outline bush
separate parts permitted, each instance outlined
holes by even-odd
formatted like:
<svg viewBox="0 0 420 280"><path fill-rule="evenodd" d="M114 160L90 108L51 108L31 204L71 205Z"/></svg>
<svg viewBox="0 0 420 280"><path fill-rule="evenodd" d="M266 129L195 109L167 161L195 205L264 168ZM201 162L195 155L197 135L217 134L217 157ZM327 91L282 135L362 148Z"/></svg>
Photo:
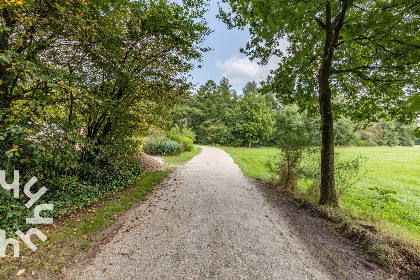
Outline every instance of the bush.
<svg viewBox="0 0 420 280"><path fill-rule="evenodd" d="M159 143L158 140L152 137L148 137L144 146L143 149L146 154L153 155L157 155L158 153L158 147Z"/></svg>
<svg viewBox="0 0 420 280"><path fill-rule="evenodd" d="M181 145L182 151L180 152L190 151L193 149L194 145L193 145L196 134L190 129L185 126L181 128L177 125L173 127L172 126L171 130L166 133L165 137L178 143Z"/></svg>
<svg viewBox="0 0 420 280"><path fill-rule="evenodd" d="M303 156L308 153L312 153L313 149L320 141L320 134L317 123L314 119L310 118L305 114L299 113L297 106L289 106L277 115L273 135L276 139L275 143L277 147L281 149L277 171L280 180L279 182L280 186L289 190L297 190L297 180L300 173L300 164Z"/></svg>
<svg viewBox="0 0 420 280"><path fill-rule="evenodd" d="M364 166L368 159L360 155L355 155L354 159L341 159L338 155L335 159L334 166L334 172L337 195L338 199L340 199L344 193L354 189L356 184L366 173ZM319 151L313 150L313 153L306 153L301 160L297 169L299 177L307 187L307 194L317 202L320 196L320 175L321 177L320 164L321 160Z"/></svg>
<svg viewBox="0 0 420 280"><path fill-rule="evenodd" d="M21 186L20 190L22 193L22 186L34 175L40 180L35 184L35 189L41 186L45 186L49 190L38 200L37 205L44 204L54 204L54 210L44 212L42 216L51 218L60 218L76 211L87 207L109 195L123 189L129 184L133 183L142 176L143 171L136 158L128 157L117 158L109 157L107 163L96 164L87 162L83 165L86 173L70 174L72 170L62 176L47 176L46 174L33 174L33 170L26 172L24 171L20 172L20 182ZM28 199L25 195L15 199L10 191L6 191L0 187L0 229L5 229L7 237L13 237L16 230L25 231L33 226L26 223L26 217L33 215L33 208L28 209L24 206ZM11 172L7 177L7 182L11 183L13 178Z"/></svg>
<svg viewBox="0 0 420 280"><path fill-rule="evenodd" d="M160 155L166 156L175 155L180 155L182 151L182 148L180 144L172 140L164 140L160 142L159 143L157 149L157 154Z"/></svg>
<svg viewBox="0 0 420 280"><path fill-rule="evenodd" d="M366 145L365 141L360 140L362 141L357 141L355 144L355 146L360 147L365 147Z"/></svg>

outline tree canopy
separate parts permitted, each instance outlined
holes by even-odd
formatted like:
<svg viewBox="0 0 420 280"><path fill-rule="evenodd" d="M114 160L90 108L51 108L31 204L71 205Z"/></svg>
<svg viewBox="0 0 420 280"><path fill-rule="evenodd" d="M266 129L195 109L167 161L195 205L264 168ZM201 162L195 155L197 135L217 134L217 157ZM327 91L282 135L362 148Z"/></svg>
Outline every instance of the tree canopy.
<svg viewBox="0 0 420 280"><path fill-rule="evenodd" d="M280 65L266 81L266 89L274 91L284 104L296 104L314 114L318 111L321 116L322 126L323 148L321 154L322 162L321 195L320 202L324 204L337 204L333 174L334 150L333 119L340 115L350 116L353 121L369 122L393 118L408 122L413 119L414 114L407 111L402 105L409 95L413 95L418 89L416 81L420 71L419 57L420 53L419 19L420 5L419 1L367 1L348 0L334 1L297 1L223 0L230 4L231 11L221 11L219 16L229 27L249 28L251 39L243 51L252 58L259 58L264 64L273 56L281 57ZM279 41L286 38L290 44L285 55L279 48ZM342 96L346 102L334 102L336 96Z"/></svg>

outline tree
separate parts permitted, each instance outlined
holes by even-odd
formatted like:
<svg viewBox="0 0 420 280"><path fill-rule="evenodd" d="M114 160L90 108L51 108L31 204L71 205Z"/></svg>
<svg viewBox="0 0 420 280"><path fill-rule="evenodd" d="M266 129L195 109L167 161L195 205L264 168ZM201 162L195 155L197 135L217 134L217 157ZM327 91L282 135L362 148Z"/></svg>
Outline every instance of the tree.
<svg viewBox="0 0 420 280"><path fill-rule="evenodd" d="M255 83L247 83L243 90L244 94L239 102L239 106L236 118L236 124L233 129L234 136L241 142L248 142L248 147L252 147L252 143L258 143L263 139L269 136L272 132L273 122L271 111L266 105L265 96L263 95L258 95L256 91L257 89Z"/></svg>
<svg viewBox="0 0 420 280"><path fill-rule="evenodd" d="M64 170L76 162L85 160L91 163L105 154L109 155L128 154L132 149L133 139L150 125L167 123L170 108L179 103L191 85L187 80L186 74L193 67L192 60L200 60L201 53L209 49L202 47L202 38L210 32L203 17L204 11L201 0L169 2L163 0L155 1L98 0L42 1L3 1L0 5L0 92L0 164L16 168L20 166L36 166L46 161L37 159L37 155L45 155L55 148L60 154L54 157L61 164L52 164L43 170L48 174L53 174L49 168ZM42 136L43 130L57 134L56 139ZM74 156L83 150L82 158ZM73 156L71 163L66 160Z"/></svg>
<svg viewBox="0 0 420 280"><path fill-rule="evenodd" d="M355 0L325 1L295 1L223 0L229 4L232 10L228 12L220 11L219 17L231 28L237 27L242 28L249 27L251 39L243 51L252 58L260 58L262 63L266 63L271 56L277 56L282 58L279 68L272 73L265 86L276 93L284 104L296 103L301 109L306 109L311 113L318 111L321 116L321 127L322 131L320 203L326 205L338 205L334 177L334 143L333 120L339 115L349 116L355 122L370 122L382 119L395 118L407 122L414 117L401 106L407 95L416 91L415 80L419 74L420 36L418 31L420 6L419 1ZM287 39L290 44L287 50L288 54L286 57L278 47L280 39ZM345 104L335 104L331 99L338 94L344 95Z"/></svg>
<svg viewBox="0 0 420 280"><path fill-rule="evenodd" d="M214 81L210 80L200 87L196 94L191 95L185 106L178 110L182 121L187 123L194 129L197 134L197 140L201 143L214 143L225 144L229 143L230 133L229 127L234 123L235 111L236 110L238 97L230 84L228 79L223 78L218 85Z"/></svg>
<svg viewBox="0 0 420 280"><path fill-rule="evenodd" d="M354 131L354 124L347 118L341 117L343 118L340 118L334 122L334 141L335 145L343 145L345 146L353 144L356 137L356 135Z"/></svg>

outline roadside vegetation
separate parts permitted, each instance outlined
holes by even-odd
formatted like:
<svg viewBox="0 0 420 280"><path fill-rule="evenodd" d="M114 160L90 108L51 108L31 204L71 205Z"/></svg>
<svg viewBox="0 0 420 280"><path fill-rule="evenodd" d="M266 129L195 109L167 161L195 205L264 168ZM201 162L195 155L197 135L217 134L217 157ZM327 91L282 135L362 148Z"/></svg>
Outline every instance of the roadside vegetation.
<svg viewBox="0 0 420 280"><path fill-rule="evenodd" d="M319 154L312 154L308 157L303 157L299 164L302 172L296 173L297 189L288 190L301 205L308 208L315 214L333 221L336 230L342 235L363 246L372 260L388 268L403 279L411 279L419 273L420 261L420 223L420 195L419 191L420 179L417 175L420 168L420 146L412 147L352 147L336 149L336 162L341 163L341 169L336 167L337 188L339 195L339 208L324 207L316 204L319 198ZM281 157L281 151L272 147L247 148L241 147L221 147L234 159L246 176L256 178L273 184L283 190L287 189L281 183L281 172L277 169L273 169L272 163ZM358 160L356 165L352 164L355 158L364 160ZM314 181L314 174L318 181Z"/></svg>
<svg viewBox="0 0 420 280"><path fill-rule="evenodd" d="M81 261L79 254L89 249L96 250L109 241L118 229L113 227L120 217L132 208L136 203L140 203L146 195L168 175L174 168L169 168L169 171L156 171L143 173L141 177L124 188L99 200L88 207L83 207L60 219L55 220L53 225L40 227L41 231L45 233L48 238L45 243L35 238L34 243L39 248L34 253L24 245L21 249L21 258L14 258L10 256L0 260L0 278L5 279L20 279L17 274L25 279L63 279L62 266ZM164 156L165 163L180 165L185 163L202 150L195 146L192 151L176 156ZM105 236L97 235L105 230Z"/></svg>
<svg viewBox="0 0 420 280"><path fill-rule="evenodd" d="M345 209L375 224L379 230L383 230L393 234L420 242L420 190L420 177L416 175L420 169L420 145L411 148L399 147L337 148L336 153L337 160L345 161L355 158L355 154L366 158L361 167L361 177L355 184L345 190L340 197L340 206ZM264 147L252 149L237 147L221 147L229 153L244 173L247 176L278 184L279 176L271 170L267 163L273 160L279 152L276 148ZM312 202L316 202L316 197L312 191L310 182L302 175L299 179L298 185L300 194ZM388 201L379 194L381 189L390 191L388 196L398 201Z"/></svg>
<svg viewBox="0 0 420 280"><path fill-rule="evenodd" d="M23 193L23 186L33 177L39 179L33 189L39 189L44 185L48 190L37 203L54 204L54 211L43 211L44 217L59 218L89 206L133 183L144 175L138 163L144 139L150 129L155 127L166 129L170 127L169 115L171 110L181 102L192 86L185 77L194 66L193 61L200 58L207 49L202 46L202 40L209 32L202 17L205 9L199 1L172 2L162 1L86 1L1 1L0 6L0 99L0 169L7 182L13 182L15 169L19 171L21 188L16 200L10 192L0 188L0 230L6 230L6 237L13 237L17 230L25 231L32 226L26 224L25 220L34 210L24 207L28 199ZM169 154L178 154L192 147L192 142L187 139L174 139L179 136L172 132L171 141L161 147Z"/></svg>
<svg viewBox="0 0 420 280"><path fill-rule="evenodd" d="M62 219L57 219L53 225L49 226L40 227L41 230L48 238L45 243L35 238L34 243L38 247L38 251L33 252L23 244L21 247L20 254L20 258L15 258L11 256L7 256L0 260L0 275L2 279L13 279L18 278L18 274L27 279L61 279L63 275L61 273L61 268L65 265L80 261L78 255L81 251L86 250L94 243L98 246L106 243L112 237L113 233L107 236L105 240L96 240L97 234L105 228L109 227L116 222L118 218L131 208L134 204L139 202L158 184L167 176L168 172L162 171L157 171L143 174L142 178L124 189L112 195L106 197L88 207L75 211L70 215Z"/></svg>

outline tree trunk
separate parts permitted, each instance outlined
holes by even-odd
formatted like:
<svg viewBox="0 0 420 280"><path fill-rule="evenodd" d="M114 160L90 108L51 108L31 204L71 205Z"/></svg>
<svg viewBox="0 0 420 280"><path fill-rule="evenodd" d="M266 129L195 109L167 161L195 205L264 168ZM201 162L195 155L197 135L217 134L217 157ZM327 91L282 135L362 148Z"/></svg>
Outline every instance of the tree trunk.
<svg viewBox="0 0 420 280"><path fill-rule="evenodd" d="M322 60L318 74L319 90L319 95L321 122L322 137L321 156L321 174L320 197L319 203L322 205L338 206L338 201L335 188L334 171L334 142L333 119L331 107L331 90L329 80L331 73L333 55L335 46L337 42L339 33L343 22L346 9L349 2L346 1L345 8L341 11L338 24L334 30L331 13L331 5L328 0L326 3L326 22L323 28L325 31L325 42Z"/></svg>
<svg viewBox="0 0 420 280"><path fill-rule="evenodd" d="M331 91L329 83L329 79L328 70L321 68L319 78L319 96L321 120L322 139L321 154L321 171L320 204L325 205L338 206L338 201L335 188L334 171L334 142L333 119L331 108Z"/></svg>
<svg viewBox="0 0 420 280"><path fill-rule="evenodd" d="M251 148L252 144L253 143L249 142L248 147Z"/></svg>

